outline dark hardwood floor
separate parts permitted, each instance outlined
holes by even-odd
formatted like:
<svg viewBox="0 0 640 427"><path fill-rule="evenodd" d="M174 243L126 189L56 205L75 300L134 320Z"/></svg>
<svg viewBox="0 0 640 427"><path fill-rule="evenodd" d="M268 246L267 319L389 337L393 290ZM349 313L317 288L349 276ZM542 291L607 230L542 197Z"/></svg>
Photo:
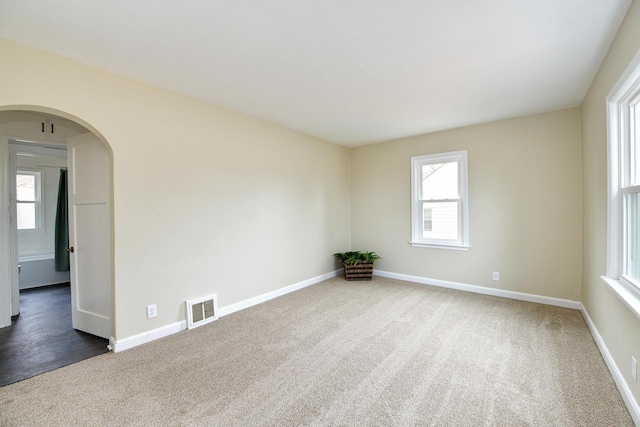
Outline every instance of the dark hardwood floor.
<svg viewBox="0 0 640 427"><path fill-rule="evenodd" d="M0 386L4 386L39 374L107 352L108 340L74 330L71 323L71 300L69 283L22 291L20 295L21 315L12 318L12 326L0 329Z"/></svg>

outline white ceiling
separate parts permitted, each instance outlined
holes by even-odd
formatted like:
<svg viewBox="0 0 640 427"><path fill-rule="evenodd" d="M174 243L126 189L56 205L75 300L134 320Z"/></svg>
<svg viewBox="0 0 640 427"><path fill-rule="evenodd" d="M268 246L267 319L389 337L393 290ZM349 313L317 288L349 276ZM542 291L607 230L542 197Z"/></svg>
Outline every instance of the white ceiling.
<svg viewBox="0 0 640 427"><path fill-rule="evenodd" d="M174 0L123 0L101 1L71 0L0 0L0 36L34 46L92 65L193 96L347 146L359 145L437 130L580 105L632 0Z"/></svg>

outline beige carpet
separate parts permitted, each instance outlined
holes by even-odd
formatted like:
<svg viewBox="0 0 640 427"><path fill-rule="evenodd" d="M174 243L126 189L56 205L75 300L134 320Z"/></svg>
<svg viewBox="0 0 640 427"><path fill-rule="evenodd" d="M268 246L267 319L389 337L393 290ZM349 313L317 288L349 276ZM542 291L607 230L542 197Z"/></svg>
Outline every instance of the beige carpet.
<svg viewBox="0 0 640 427"><path fill-rule="evenodd" d="M349 282L336 278L220 319L214 323L117 354L109 353L0 389L0 426L65 425L201 425L276 426L371 425L394 426L423 425L446 426L632 426L632 421L579 311L436 288L380 278L370 282Z"/></svg>

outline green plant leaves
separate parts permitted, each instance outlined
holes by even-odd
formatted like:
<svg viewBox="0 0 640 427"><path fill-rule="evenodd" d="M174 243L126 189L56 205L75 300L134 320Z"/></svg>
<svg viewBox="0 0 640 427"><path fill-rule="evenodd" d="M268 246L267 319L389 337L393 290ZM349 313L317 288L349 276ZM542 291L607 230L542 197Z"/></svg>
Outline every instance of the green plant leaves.
<svg viewBox="0 0 640 427"><path fill-rule="evenodd" d="M371 263L382 258L374 252L349 251L344 253L335 253L334 255L338 261L347 264L351 265L355 265L359 263Z"/></svg>

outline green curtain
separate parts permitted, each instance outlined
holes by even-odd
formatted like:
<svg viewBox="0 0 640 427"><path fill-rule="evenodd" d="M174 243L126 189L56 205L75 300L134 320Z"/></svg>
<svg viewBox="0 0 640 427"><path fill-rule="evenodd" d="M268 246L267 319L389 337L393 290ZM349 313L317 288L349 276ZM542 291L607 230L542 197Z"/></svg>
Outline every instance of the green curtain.
<svg viewBox="0 0 640 427"><path fill-rule="evenodd" d="M69 271L70 269L68 248L69 244L68 213L68 198L67 175L67 170L60 168L60 173L58 194L55 227L55 271Z"/></svg>

